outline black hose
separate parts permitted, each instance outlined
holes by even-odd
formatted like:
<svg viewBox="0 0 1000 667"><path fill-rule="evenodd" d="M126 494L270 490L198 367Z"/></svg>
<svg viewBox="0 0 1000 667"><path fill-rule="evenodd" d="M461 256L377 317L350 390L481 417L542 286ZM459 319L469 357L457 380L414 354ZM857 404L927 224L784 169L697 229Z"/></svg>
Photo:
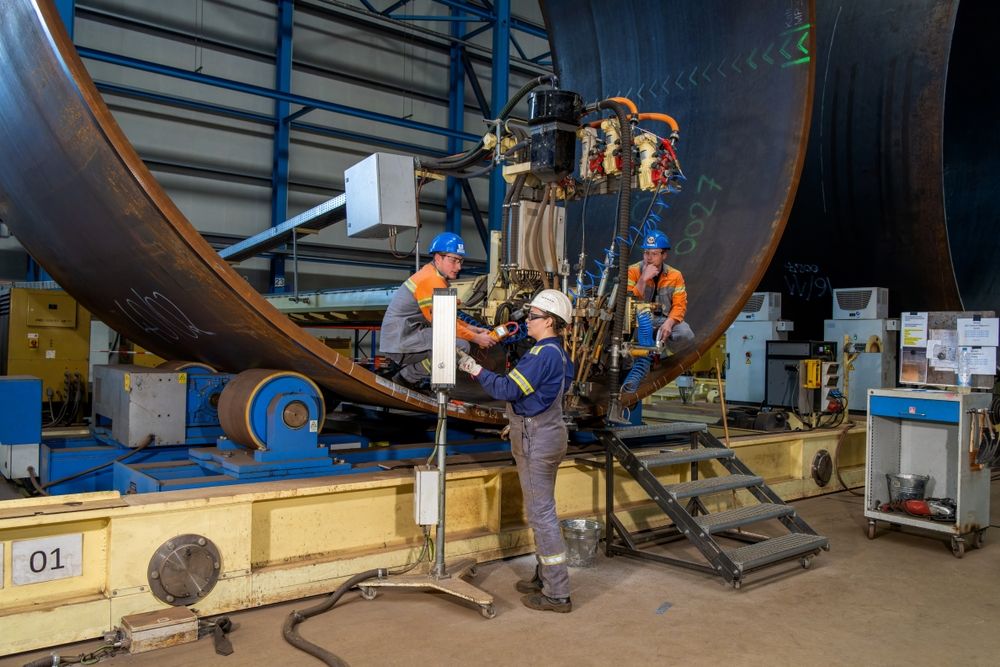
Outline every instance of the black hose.
<svg viewBox="0 0 1000 667"><path fill-rule="evenodd" d="M367 571L353 576L327 597L322 603L301 611L294 611L286 618L282 632L284 639L293 646L315 657L331 667L347 667L347 663L331 652L302 638L298 633L297 626L304 621L332 609L342 596L348 591L363 581L374 578L381 578L387 576L387 570L380 568Z"/></svg>
<svg viewBox="0 0 1000 667"><path fill-rule="evenodd" d="M627 296L628 262L630 249L628 244L631 198L631 182L633 167L632 142L632 129L629 118L629 110L625 105L609 99L596 103L592 109L613 111L618 119L620 130L620 151L622 162L619 186L617 243L619 247L619 261L618 289L614 306L611 339L613 357L610 364L608 386L612 388L609 398L609 406L616 407L620 400L620 364L617 356L622 340Z"/></svg>
<svg viewBox="0 0 1000 667"><path fill-rule="evenodd" d="M92 473L130 457L150 446L155 440L155 434L149 434L143 442L137 447L111 460L76 473L46 483L40 487L36 485L36 489L42 493L47 495L45 490L51 487ZM29 466L29 475L33 477L34 471Z"/></svg>

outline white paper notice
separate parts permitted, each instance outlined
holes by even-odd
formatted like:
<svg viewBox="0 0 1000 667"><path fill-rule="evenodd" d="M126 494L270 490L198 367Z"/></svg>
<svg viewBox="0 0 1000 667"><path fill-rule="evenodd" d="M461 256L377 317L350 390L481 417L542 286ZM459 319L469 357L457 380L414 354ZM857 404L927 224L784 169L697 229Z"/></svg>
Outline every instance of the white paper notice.
<svg viewBox="0 0 1000 667"><path fill-rule="evenodd" d="M971 353L970 360L970 372L974 374L985 375L993 375L996 371L996 347L974 347L970 349Z"/></svg>
<svg viewBox="0 0 1000 667"><path fill-rule="evenodd" d="M929 337L926 344L926 356L932 369L941 371L946 370L957 370L957 338L955 330L941 330L935 329L929 331Z"/></svg>
<svg viewBox="0 0 1000 667"><path fill-rule="evenodd" d="M902 347L926 347L927 337L928 312L904 312L902 315L902 332L901 341Z"/></svg>
<svg viewBox="0 0 1000 667"><path fill-rule="evenodd" d="M962 346L999 346L998 335L1000 328L998 324L999 318L983 318L977 321L971 318L957 319L958 339L958 344Z"/></svg>

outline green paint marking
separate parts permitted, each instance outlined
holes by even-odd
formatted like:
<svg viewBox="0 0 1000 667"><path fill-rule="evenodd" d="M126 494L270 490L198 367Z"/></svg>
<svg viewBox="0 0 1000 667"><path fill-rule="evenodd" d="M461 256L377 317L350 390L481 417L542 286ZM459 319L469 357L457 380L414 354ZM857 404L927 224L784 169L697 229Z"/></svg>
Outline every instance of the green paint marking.
<svg viewBox="0 0 1000 667"><path fill-rule="evenodd" d="M697 81L693 78L695 73L697 72L697 66L695 66L689 76L688 79L694 86L698 85Z"/></svg>
<svg viewBox="0 0 1000 667"><path fill-rule="evenodd" d="M742 70L740 69L736 66L736 62L740 59L738 55L733 61L731 65L732 69L733 69L738 73L742 73Z"/></svg>
<svg viewBox="0 0 1000 667"><path fill-rule="evenodd" d="M805 56L805 57L792 61L787 62L782 64L782 68L790 67L791 66L798 65L806 63L810 61L810 56Z"/></svg>
<svg viewBox="0 0 1000 667"><path fill-rule="evenodd" d="M785 50L787 46L791 40L791 37L787 37L778 52L787 60L791 60L791 54Z"/></svg>
<svg viewBox="0 0 1000 667"><path fill-rule="evenodd" d="M772 42L761 56L761 58L769 64L773 64L774 62L772 58L768 55L772 49L775 44Z"/></svg>
<svg viewBox="0 0 1000 667"><path fill-rule="evenodd" d="M780 33L780 36L788 35L793 34L797 32L806 31L811 27L811 23L807 23L802 25Z"/></svg>
<svg viewBox="0 0 1000 667"><path fill-rule="evenodd" d="M708 68L712 66L711 65L710 63L702 72L702 77L707 81L711 82L711 79L708 77L707 72Z"/></svg>
<svg viewBox="0 0 1000 667"><path fill-rule="evenodd" d="M724 78L728 78L724 71L722 69L723 63L724 65L725 60L724 60L720 62L720 64L716 67L716 71Z"/></svg>
<svg viewBox="0 0 1000 667"><path fill-rule="evenodd" d="M808 33L803 33L798 42L796 46L803 54L808 54L808 50L804 43L808 36Z"/></svg>
<svg viewBox="0 0 1000 667"><path fill-rule="evenodd" d="M683 72L682 71L674 81L675 85L682 90L684 90L683 86L679 83L680 79L683 74Z"/></svg>
<svg viewBox="0 0 1000 667"><path fill-rule="evenodd" d="M759 67L752 61L757 51L757 48L754 48L746 60L747 64L753 69L755 70Z"/></svg>

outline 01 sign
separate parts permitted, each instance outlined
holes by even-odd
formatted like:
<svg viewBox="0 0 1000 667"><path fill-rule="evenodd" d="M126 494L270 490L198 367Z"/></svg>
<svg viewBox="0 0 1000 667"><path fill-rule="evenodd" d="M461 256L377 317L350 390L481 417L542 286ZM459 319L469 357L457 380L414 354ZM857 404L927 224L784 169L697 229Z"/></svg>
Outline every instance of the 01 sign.
<svg viewBox="0 0 1000 667"><path fill-rule="evenodd" d="M82 547L83 535L78 533L28 540L15 541L12 545L12 584L17 585L32 584L82 575Z"/></svg>

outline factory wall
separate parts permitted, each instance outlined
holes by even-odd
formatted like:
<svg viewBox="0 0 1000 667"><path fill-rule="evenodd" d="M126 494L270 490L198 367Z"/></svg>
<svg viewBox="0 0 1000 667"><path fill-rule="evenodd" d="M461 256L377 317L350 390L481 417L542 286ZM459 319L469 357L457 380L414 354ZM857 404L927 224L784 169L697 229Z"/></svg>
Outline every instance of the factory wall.
<svg viewBox="0 0 1000 667"><path fill-rule="evenodd" d="M105 100L135 148L178 207L201 233L240 239L270 227L273 128L270 124L188 109L104 91ZM272 1L180 0L166 4L148 0L89 0L77 3L74 40L77 45L259 86L274 87L277 4ZM329 4L315 0L296 5L293 33L293 93L447 128L449 73L447 53L345 23L310 9ZM343 192L343 170L376 150L387 149L294 129L291 133L288 218ZM275 112L273 100L93 60L84 59L93 80L270 116ZM407 276L402 269L299 262L299 289L319 289L398 282ZM318 110L303 116L308 123L447 150L446 137ZM435 181L421 191L421 248L443 227L445 185ZM348 239L343 224L304 239L311 244L389 250L388 241ZM22 279L24 255L15 239L0 235L0 279ZM267 292L268 260L253 258L236 267L256 288ZM465 131L478 134L485 130L471 87L466 83ZM448 7L426 0L416 0L395 12L413 15L448 15ZM462 229L472 258L486 258L472 219L466 211ZM513 4L514 15L541 24L540 12L534 0L524 0ZM480 177L471 184L484 215L488 206L488 180ZM544 41L519 33L517 39L532 56L548 50ZM476 62L475 68L488 99L491 84L489 66ZM397 250L405 254L414 245L413 231L400 234ZM426 21L405 24L420 29L447 31L447 23ZM514 72L509 79L513 93L527 78ZM492 31L486 31L473 41L489 47ZM293 268L290 260L287 267L289 285ZM469 22L466 31L482 25ZM358 1L345 4L362 9Z"/></svg>

